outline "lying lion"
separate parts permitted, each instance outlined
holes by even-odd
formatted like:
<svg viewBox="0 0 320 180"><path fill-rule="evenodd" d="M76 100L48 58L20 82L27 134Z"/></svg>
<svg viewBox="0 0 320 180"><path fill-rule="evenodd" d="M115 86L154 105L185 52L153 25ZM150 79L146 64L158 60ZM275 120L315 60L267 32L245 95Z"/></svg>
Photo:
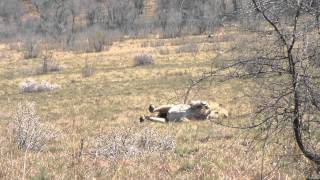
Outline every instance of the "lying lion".
<svg viewBox="0 0 320 180"><path fill-rule="evenodd" d="M150 113L159 113L155 116L141 116L140 118L140 122L144 122L146 120L150 120L150 121L166 123L167 122L184 122L192 120L204 120L217 118L222 117L228 117L228 114L226 110L220 111L222 112L216 111L212 111L207 102L203 101L193 101L189 104L167 105L160 106L156 108L154 105L150 105L149 108Z"/></svg>

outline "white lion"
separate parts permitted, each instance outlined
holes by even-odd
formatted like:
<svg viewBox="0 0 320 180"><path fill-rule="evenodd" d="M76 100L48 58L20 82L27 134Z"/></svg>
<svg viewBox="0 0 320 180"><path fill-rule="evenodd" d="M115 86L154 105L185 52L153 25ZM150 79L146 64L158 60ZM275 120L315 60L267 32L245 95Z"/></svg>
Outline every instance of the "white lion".
<svg viewBox="0 0 320 180"><path fill-rule="evenodd" d="M206 101L191 101L191 103L189 104L167 105L160 106L156 108L154 105L150 105L149 108L150 113L158 113L157 116L144 116L140 117L140 122L144 122L146 120L165 123L166 122L183 122L191 120L204 120L217 118L224 117L228 117L228 112L222 108L221 107L219 111L212 111L212 110L209 105Z"/></svg>

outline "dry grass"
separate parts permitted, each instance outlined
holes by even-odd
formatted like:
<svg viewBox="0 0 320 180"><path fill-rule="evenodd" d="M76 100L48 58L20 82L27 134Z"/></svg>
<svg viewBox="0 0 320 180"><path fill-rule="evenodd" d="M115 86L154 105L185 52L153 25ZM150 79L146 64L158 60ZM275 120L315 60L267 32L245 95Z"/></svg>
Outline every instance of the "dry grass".
<svg viewBox="0 0 320 180"><path fill-rule="evenodd" d="M180 46L176 49L176 53L194 53L198 52L198 48L196 44L189 44Z"/></svg>
<svg viewBox="0 0 320 180"><path fill-rule="evenodd" d="M149 128L145 128L141 130L135 130L132 128L117 128L106 134L100 135L92 140L93 145L90 152L95 158L104 157L108 159L115 159L124 158L129 159L133 157L141 156L145 156L148 154L155 154L166 155L174 150L175 146L175 141L171 136L167 135L161 136L156 130Z"/></svg>
<svg viewBox="0 0 320 180"><path fill-rule="evenodd" d="M167 55L158 54L158 44L140 47L145 40L126 40L122 42L114 42L108 51L86 54L75 54L67 52L55 52L55 59L65 70L53 74L35 75L22 73L21 69L33 68L38 66L38 62L22 60L24 54L10 49L7 45L0 45L0 57L5 57L0 60L0 86L6 88L0 88L0 166L0 179L24 178L49 179L122 179L126 178L133 179L260 179L261 157L262 151L258 148L253 151L247 152L248 147L246 142L250 136L242 131L237 131L222 127L209 122L195 122L163 125L150 123L138 124L138 116L147 113L148 104L176 103L183 101L182 96L190 79L199 76L206 69L215 68L211 61L215 58L224 59L231 59L235 55L226 51L234 46L234 41L222 41L236 33L220 30L213 37L221 41L215 41L204 36L195 36L185 39L161 40L160 46L166 46L171 53ZM92 140L107 132L111 132L116 127L132 128L137 133L146 128L155 129L158 135L162 137L169 135L175 140L175 148L173 152L162 155L162 153L145 153L141 156L120 157L110 161L102 156L92 157L91 148ZM15 112L17 103L27 101L36 101L38 115L42 118L44 124L53 124L61 133L61 138L48 144L46 148L41 153L25 152L18 149L8 135L11 130L8 125L12 119L11 114ZM204 84L202 88L192 94L192 99L204 99L212 103L220 103L233 114L249 111L250 101L238 101L248 89L247 83L235 80L225 83L212 82L212 84ZM60 84L61 90L50 93L32 93L20 94L17 88L20 82L30 77L39 83L43 80ZM133 67L132 60L137 53L144 53L151 54L157 61L156 65ZM273 171L269 176L275 179L296 178L302 178L301 172L292 168ZM191 43L196 43L198 48L197 54L193 55L189 53L174 53L176 48ZM95 74L89 78L82 78L83 66L88 58L95 66ZM273 161L272 156L267 156L264 161L265 173L273 169ZM276 151L271 144L269 150L263 153L272 155ZM239 41L243 38L250 39L252 35L243 33ZM148 39L153 43L158 39ZM217 56L221 52L227 52L222 55ZM208 51L207 46L213 47Z"/></svg>

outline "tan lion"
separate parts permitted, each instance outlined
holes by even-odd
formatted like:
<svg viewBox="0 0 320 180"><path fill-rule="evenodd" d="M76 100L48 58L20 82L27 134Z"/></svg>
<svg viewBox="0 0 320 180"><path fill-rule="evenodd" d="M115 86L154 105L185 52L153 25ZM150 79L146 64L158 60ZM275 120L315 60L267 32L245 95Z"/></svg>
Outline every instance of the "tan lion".
<svg viewBox="0 0 320 180"><path fill-rule="evenodd" d="M140 122L144 122L146 120L150 120L150 121L166 123L167 122L184 122L192 120L200 120L214 119L222 117L228 117L228 112L222 108L218 111L217 110L213 111L212 110L209 105L206 101L191 101L191 103L189 104L168 105L164 105L157 107L153 106L155 105L150 105L149 108L150 113L159 113L155 116L141 116L140 118Z"/></svg>

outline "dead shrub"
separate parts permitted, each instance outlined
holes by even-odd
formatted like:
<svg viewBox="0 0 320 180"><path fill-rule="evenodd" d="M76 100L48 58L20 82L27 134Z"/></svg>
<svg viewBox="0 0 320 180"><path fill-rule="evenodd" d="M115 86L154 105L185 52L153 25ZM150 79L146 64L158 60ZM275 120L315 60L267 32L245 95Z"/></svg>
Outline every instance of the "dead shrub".
<svg viewBox="0 0 320 180"><path fill-rule="evenodd" d="M64 68L54 61L52 53L47 53L43 55L42 61L42 65L40 69L39 70L38 74L45 74L51 72L55 72L60 71Z"/></svg>
<svg viewBox="0 0 320 180"><path fill-rule="evenodd" d="M141 130L136 130L132 128L117 128L112 130L109 134L105 135L101 135L95 138L92 146L90 151L95 157L100 156L113 159L122 157L127 158L139 156L149 153L157 153L162 154L170 152L175 149L175 143L174 139L170 136L163 136L154 130L149 128L145 128Z"/></svg>
<svg viewBox="0 0 320 180"><path fill-rule="evenodd" d="M86 59L84 67L82 69L82 76L85 78L92 76L94 72L94 68L93 64L89 64L87 60Z"/></svg>
<svg viewBox="0 0 320 180"><path fill-rule="evenodd" d="M165 42L161 40L154 40L156 41L151 41L150 44L151 47L158 47L166 45L165 44Z"/></svg>
<svg viewBox="0 0 320 180"><path fill-rule="evenodd" d="M152 55L146 54L139 54L134 57L134 62L135 66L153 65L155 64L155 60Z"/></svg>
<svg viewBox="0 0 320 180"><path fill-rule="evenodd" d="M161 47L159 48L158 48L160 55L168 55L170 52L168 48L166 47Z"/></svg>
<svg viewBox="0 0 320 180"><path fill-rule="evenodd" d="M52 84L46 81L41 81L43 82L39 83L36 81L32 79L29 79L24 81L19 84L19 89L20 93L24 93L41 92L48 92L53 91L59 88L60 86L56 84Z"/></svg>
<svg viewBox="0 0 320 180"><path fill-rule="evenodd" d="M150 45L149 41L143 41L141 44L142 49L143 48L151 46Z"/></svg>
<svg viewBox="0 0 320 180"><path fill-rule="evenodd" d="M90 51L89 49L89 51L100 52L103 50L104 50L106 44L105 39L106 38L104 33L102 32L92 32L94 33L90 35L88 40L89 44Z"/></svg>
<svg viewBox="0 0 320 180"><path fill-rule="evenodd" d="M48 128L43 126L40 121L40 117L38 115L35 110L35 103L31 102L18 103L19 104L13 118L13 136L14 140L17 144L19 149L37 151L41 151L45 145L55 138L55 133Z"/></svg>
<svg viewBox="0 0 320 180"><path fill-rule="evenodd" d="M37 58L39 56L40 52L40 44L39 40L38 40L35 38L27 38L24 43L23 45L24 53L24 58L27 59Z"/></svg>
<svg viewBox="0 0 320 180"><path fill-rule="evenodd" d="M108 50L111 46L112 45L114 40L120 37L122 35L118 32L114 31L106 31L98 27L94 27L88 30L88 37L89 49L86 51L91 52L100 52L104 50Z"/></svg>

